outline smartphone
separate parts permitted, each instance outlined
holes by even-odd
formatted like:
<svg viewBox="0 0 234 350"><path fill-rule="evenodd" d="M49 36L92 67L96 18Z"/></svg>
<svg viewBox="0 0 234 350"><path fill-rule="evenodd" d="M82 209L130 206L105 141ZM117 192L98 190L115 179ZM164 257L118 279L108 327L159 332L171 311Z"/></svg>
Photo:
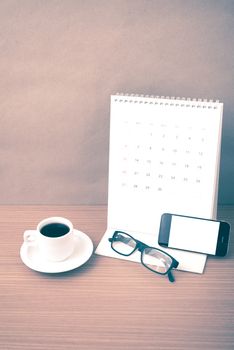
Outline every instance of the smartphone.
<svg viewBox="0 0 234 350"><path fill-rule="evenodd" d="M159 245L166 247L196 252L223 257L227 254L229 240L230 228L229 223L222 221L210 220L202 218L186 216L174 214L164 213L161 217L161 219L158 240Z"/></svg>

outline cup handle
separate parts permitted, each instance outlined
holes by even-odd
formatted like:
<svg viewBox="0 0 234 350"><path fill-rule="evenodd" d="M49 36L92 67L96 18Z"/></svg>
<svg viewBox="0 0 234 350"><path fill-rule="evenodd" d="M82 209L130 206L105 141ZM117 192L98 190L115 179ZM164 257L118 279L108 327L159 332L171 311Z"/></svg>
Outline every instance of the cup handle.
<svg viewBox="0 0 234 350"><path fill-rule="evenodd" d="M26 230L24 233L24 242L28 245L35 245L36 243L36 235L37 231L33 230Z"/></svg>

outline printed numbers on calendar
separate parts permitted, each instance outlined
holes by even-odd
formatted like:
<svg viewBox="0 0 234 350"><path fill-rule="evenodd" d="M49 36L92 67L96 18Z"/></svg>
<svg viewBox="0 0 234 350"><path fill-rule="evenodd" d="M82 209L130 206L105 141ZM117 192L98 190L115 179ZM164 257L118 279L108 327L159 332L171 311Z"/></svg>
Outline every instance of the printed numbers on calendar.
<svg viewBox="0 0 234 350"><path fill-rule="evenodd" d="M122 163L119 167L124 167L121 172L122 178L122 188L126 189L130 187L136 191L149 190L153 189L160 192L171 186L183 185L192 186L201 184L202 180L202 171L204 167L204 156L205 136L206 130L203 128L199 130L199 128L194 129L190 126L182 126L176 125L172 126L165 123L145 122L136 121L135 123L128 122L128 131L122 139ZM131 137L131 142L129 142L129 134Z"/></svg>

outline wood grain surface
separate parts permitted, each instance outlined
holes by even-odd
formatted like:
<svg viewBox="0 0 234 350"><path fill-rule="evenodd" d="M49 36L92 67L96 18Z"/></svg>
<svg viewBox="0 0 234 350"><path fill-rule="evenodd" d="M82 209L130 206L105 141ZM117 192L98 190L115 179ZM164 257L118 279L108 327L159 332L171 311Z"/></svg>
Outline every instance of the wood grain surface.
<svg viewBox="0 0 234 350"><path fill-rule="evenodd" d="M29 350L67 350L71 349L92 350L122 350L143 350L170 349L177 350L200 349L221 350L234 349L234 282L233 278L234 260L234 244L231 236L229 254L224 258L209 257L203 275L174 271L176 282L172 285L166 278L155 275L145 269L139 264L95 255L82 267L66 273L52 275L39 273L31 270L22 263L19 254L23 232L27 229L34 229L39 221L48 216L63 216L71 220L76 228L88 234L96 247L106 228L107 209L103 206L1 206L0 211L0 231L1 243L0 266L0 350ZM234 228L234 207L220 207L218 216L229 221Z"/></svg>

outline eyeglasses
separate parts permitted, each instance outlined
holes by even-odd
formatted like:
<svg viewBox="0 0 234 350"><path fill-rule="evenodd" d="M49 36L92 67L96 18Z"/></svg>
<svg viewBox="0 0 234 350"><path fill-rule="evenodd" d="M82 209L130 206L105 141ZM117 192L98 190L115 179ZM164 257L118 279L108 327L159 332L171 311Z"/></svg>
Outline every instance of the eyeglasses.
<svg viewBox="0 0 234 350"><path fill-rule="evenodd" d="M179 262L167 253L155 247L151 247L140 241L135 239L130 235L124 232L120 231L115 231L113 235L109 240L111 243L111 248L116 252L121 255L125 256L129 256L135 252L136 250L140 251L141 255L141 263L147 268L153 272L163 275L167 275L170 282L174 282L174 278L172 274L172 269L177 267Z"/></svg>

